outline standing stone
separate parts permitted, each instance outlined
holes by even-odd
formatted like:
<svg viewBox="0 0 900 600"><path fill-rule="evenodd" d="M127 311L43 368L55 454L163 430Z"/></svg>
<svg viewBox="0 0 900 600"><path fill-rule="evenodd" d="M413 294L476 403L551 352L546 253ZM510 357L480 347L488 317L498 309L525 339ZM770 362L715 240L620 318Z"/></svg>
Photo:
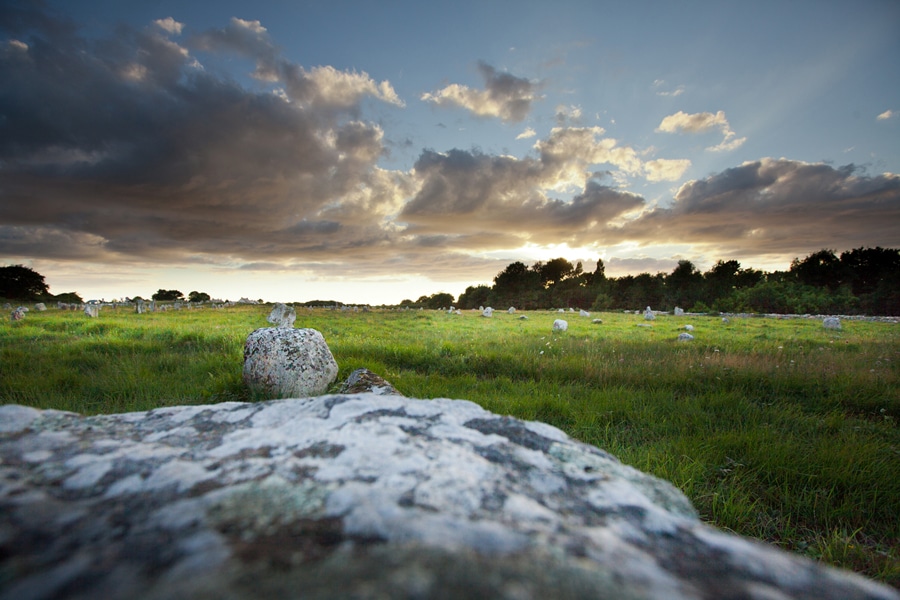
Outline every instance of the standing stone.
<svg viewBox="0 0 900 600"><path fill-rule="evenodd" d="M516 312L516 308L514 307L509 307L507 311L509 315L510 314L515 314Z"/></svg>
<svg viewBox="0 0 900 600"><path fill-rule="evenodd" d="M296 318L296 313L294 308L281 303L275 304L266 321L273 324L277 327L292 328Z"/></svg>
<svg viewBox="0 0 900 600"><path fill-rule="evenodd" d="M690 341L694 340L694 336L688 333L680 333L677 338L677 341L683 342L684 341Z"/></svg>
<svg viewBox="0 0 900 600"><path fill-rule="evenodd" d="M567 321L561 319L557 319L553 322L552 329L553 332L563 332L567 331L568 325Z"/></svg>
<svg viewBox="0 0 900 600"><path fill-rule="evenodd" d="M674 309L674 315L677 316L683 316L684 314L684 310L681 308L676 306Z"/></svg>
<svg viewBox="0 0 900 600"><path fill-rule="evenodd" d="M690 324L687 324L683 326L683 329L687 331L692 331L694 330L694 326Z"/></svg>
<svg viewBox="0 0 900 600"><path fill-rule="evenodd" d="M486 307L482 312L482 316L488 318L492 317L493 313L493 309L490 307Z"/></svg>
<svg viewBox="0 0 900 600"><path fill-rule="evenodd" d="M43 303L36 303L34 307L36 311L40 312L45 311L47 310L46 305Z"/></svg>
<svg viewBox="0 0 900 600"><path fill-rule="evenodd" d="M135 303L135 313L138 314L144 314L145 310L145 305L143 301L140 301Z"/></svg>
<svg viewBox="0 0 900 600"><path fill-rule="evenodd" d="M655 320L655 315L652 310L650 306L649 306L645 309L644 314L644 319L647 320Z"/></svg>
<svg viewBox="0 0 900 600"><path fill-rule="evenodd" d="M98 317L100 308L99 305L94 304L90 304L85 306L84 311L85 315L90 316L88 317L94 318Z"/></svg>
<svg viewBox="0 0 900 600"><path fill-rule="evenodd" d="M842 330L840 319L837 317L826 317L823 321L823 325L825 329L834 330Z"/></svg>
<svg viewBox="0 0 900 600"><path fill-rule="evenodd" d="M26 311L22 310L22 306L12 311L10 315L10 321L21 321L25 319Z"/></svg>
<svg viewBox="0 0 900 600"><path fill-rule="evenodd" d="M590 317L591 313L582 309L579 311L579 315L582 317Z"/></svg>
<svg viewBox="0 0 900 600"><path fill-rule="evenodd" d="M248 336L244 350L243 381L250 389L262 392L271 397L307 397L323 394L337 377L338 366L321 333L313 329L297 329L282 327L257 329Z"/></svg>

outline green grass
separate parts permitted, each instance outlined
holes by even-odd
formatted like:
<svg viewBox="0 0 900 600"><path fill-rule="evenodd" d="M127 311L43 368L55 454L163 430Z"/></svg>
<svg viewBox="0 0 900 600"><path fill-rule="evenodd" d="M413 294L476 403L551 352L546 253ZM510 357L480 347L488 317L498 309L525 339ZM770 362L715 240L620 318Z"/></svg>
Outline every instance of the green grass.
<svg viewBox="0 0 900 600"><path fill-rule="evenodd" d="M624 462L673 482L689 496L704 518L714 525L900 586L900 325L845 320L843 332L826 331L816 320L734 319L727 325L716 317L660 317L648 329L639 315L602 313L603 325L568 313L569 331L557 335L550 331L556 312L528 312L528 321L502 312L488 320L471 311L456 317L437 312L350 312L298 309L297 326L321 330L340 367L339 382L361 366L384 376L407 396L467 398L494 412L551 423L576 438L609 450ZM252 329L266 326L267 306L247 306L137 315L126 309L103 309L99 319L58 311L30 312L24 321L0 324L0 401L93 414L232 400L254 400L241 384L242 344ZM693 343L675 342L680 326L690 321L695 327Z"/></svg>

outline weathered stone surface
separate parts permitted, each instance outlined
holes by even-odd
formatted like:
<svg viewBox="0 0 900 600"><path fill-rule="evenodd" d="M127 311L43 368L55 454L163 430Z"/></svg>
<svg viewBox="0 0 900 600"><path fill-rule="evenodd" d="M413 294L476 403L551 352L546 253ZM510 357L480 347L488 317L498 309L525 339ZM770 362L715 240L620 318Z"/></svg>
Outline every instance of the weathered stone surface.
<svg viewBox="0 0 900 600"><path fill-rule="evenodd" d="M297 329L282 327L256 329L247 338L244 349L243 380L251 389L258 390L274 398L300 397L322 394L337 377L338 366L321 333L313 329Z"/></svg>
<svg viewBox="0 0 900 600"><path fill-rule="evenodd" d="M365 368L354 370L347 379L341 385L338 391L341 394L356 394L369 392L380 395L395 395L402 396L403 394L387 381L378 375Z"/></svg>
<svg viewBox="0 0 900 600"><path fill-rule="evenodd" d="M682 342L691 341L695 339L693 335L689 333L680 333L677 338L677 342L678 341Z"/></svg>
<svg viewBox="0 0 900 600"><path fill-rule="evenodd" d="M582 317L590 317L591 313L582 309L579 310L579 315Z"/></svg>
<svg viewBox="0 0 900 600"><path fill-rule="evenodd" d="M483 309L482 314L483 317L491 318L493 314L493 309L492 307L488 307Z"/></svg>
<svg viewBox="0 0 900 600"><path fill-rule="evenodd" d="M271 323L277 327L284 327L289 328L293 327L296 317L296 312L294 308L281 303L276 303L267 318L267 322Z"/></svg>
<svg viewBox="0 0 900 600"><path fill-rule="evenodd" d="M42 303L39 302L34 305L35 310L39 312L42 312L47 310L46 305Z"/></svg>
<svg viewBox="0 0 900 600"><path fill-rule="evenodd" d="M100 306L95 304L89 304L84 307L84 312L88 317L95 318L99 316Z"/></svg>
<svg viewBox="0 0 900 600"><path fill-rule="evenodd" d="M836 317L827 317L823 319L823 325L825 329L834 330L841 330L841 323L840 318Z"/></svg>
<svg viewBox="0 0 900 600"><path fill-rule="evenodd" d="M512 314L516 313L516 308L511 306L511 307L508 308L507 312L508 314Z"/></svg>
<svg viewBox="0 0 900 600"><path fill-rule="evenodd" d="M681 308L676 306L674 309L674 316L683 316L684 314L684 310Z"/></svg>
<svg viewBox="0 0 900 600"><path fill-rule="evenodd" d="M552 325L552 332L560 332L567 331L568 327L567 321L560 319L555 319Z"/></svg>
<svg viewBox="0 0 900 600"><path fill-rule="evenodd" d="M592 320L593 325L594 324L601 324L603 323L602 319L596 318Z"/></svg>
<svg viewBox="0 0 900 600"><path fill-rule="evenodd" d="M644 312L644 319L647 320L655 320L656 317L650 306L647 306Z"/></svg>
<svg viewBox="0 0 900 600"><path fill-rule="evenodd" d="M26 311L21 308L23 307L19 307L10 312L10 321L20 321L25 319Z"/></svg>
<svg viewBox="0 0 900 600"><path fill-rule="evenodd" d="M160 408L149 412L90 417L16 406L0 406L0 546L3 558L2 599L132 599L355 598L483 598L766 599L805 598L898 600L900 595L875 583L705 526L683 494L669 484L628 467L604 451L573 441L552 426L494 415L469 402L360 394L260 402Z"/></svg>

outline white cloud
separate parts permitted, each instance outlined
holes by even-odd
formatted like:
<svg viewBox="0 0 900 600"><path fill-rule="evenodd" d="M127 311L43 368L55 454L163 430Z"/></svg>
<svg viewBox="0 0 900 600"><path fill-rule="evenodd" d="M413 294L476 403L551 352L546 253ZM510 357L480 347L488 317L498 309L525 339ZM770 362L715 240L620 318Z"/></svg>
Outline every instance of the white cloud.
<svg viewBox="0 0 900 600"><path fill-rule="evenodd" d="M676 181L680 179L684 173L691 165L691 161L687 159L656 159L644 163L644 169L647 180L652 182L667 181Z"/></svg>
<svg viewBox="0 0 900 600"><path fill-rule="evenodd" d="M706 148L707 151L716 152L733 150L739 147L746 141L746 137L734 139L736 134L731 128L724 111L695 113L691 114L680 111L664 118L656 130L657 132L674 133L684 132L694 134L704 133L718 129L724 136L723 140L717 145Z"/></svg>
<svg viewBox="0 0 900 600"><path fill-rule="evenodd" d="M436 92L423 94L419 99L440 106L455 106L463 108L481 117L498 117L505 121L514 122L522 121L528 114L535 97L536 85L527 79L516 77L506 73L499 73L491 66L480 62L479 69L485 81L485 90L478 90L459 84L451 84Z"/></svg>
<svg viewBox="0 0 900 600"><path fill-rule="evenodd" d="M879 120L887 120L897 115L897 111L887 110L877 116L876 119Z"/></svg>
<svg viewBox="0 0 900 600"><path fill-rule="evenodd" d="M526 139L534 137L537 135L535 129L528 127L523 132L516 136L516 140L522 139Z"/></svg>
<svg viewBox="0 0 900 600"><path fill-rule="evenodd" d="M659 89L666 85L666 80L657 79L654 82L652 87L657 90L655 95L666 97L675 97L679 96L684 93L685 89L685 85L678 85L675 89L671 90L665 90Z"/></svg>
<svg viewBox="0 0 900 600"><path fill-rule="evenodd" d="M727 120L723 111L718 111L716 114L708 112L690 114L680 111L672 115L666 116L655 131L659 132L676 133L680 132L695 133L703 133L718 128L729 128Z"/></svg>
<svg viewBox="0 0 900 600"><path fill-rule="evenodd" d="M184 24L174 20L171 16L164 19L159 19L154 21L154 24L169 33L175 35L180 35L183 29Z"/></svg>

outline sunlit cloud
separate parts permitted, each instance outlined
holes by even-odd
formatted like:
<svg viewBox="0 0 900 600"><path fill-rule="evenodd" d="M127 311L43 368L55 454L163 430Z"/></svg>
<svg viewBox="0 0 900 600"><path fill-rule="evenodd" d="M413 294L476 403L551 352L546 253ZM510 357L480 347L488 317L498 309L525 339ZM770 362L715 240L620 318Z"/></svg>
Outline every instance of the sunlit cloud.
<svg viewBox="0 0 900 600"><path fill-rule="evenodd" d="M515 137L517 140L524 139L528 139L536 136L537 135L535 130L529 127Z"/></svg>
<svg viewBox="0 0 900 600"><path fill-rule="evenodd" d="M733 150L739 147L746 141L746 137L738 138L730 126L722 110L715 113L707 112L690 114L680 111L672 115L666 116L657 128L656 132L677 133L688 133L695 134L704 133L714 130L719 130L724 136L722 142L717 145L705 148L709 151L716 152Z"/></svg>
<svg viewBox="0 0 900 600"><path fill-rule="evenodd" d="M522 121L527 116L536 97L536 84L527 79L500 72L482 61L478 67L485 82L485 90L477 90L461 84L451 84L433 93L426 93L421 96L421 100L442 107L450 106L463 108L480 117L496 117L505 121L514 122Z"/></svg>
<svg viewBox="0 0 900 600"><path fill-rule="evenodd" d="M897 111L887 110L880 114L875 118L878 120L889 120L897 115Z"/></svg>
<svg viewBox="0 0 900 600"><path fill-rule="evenodd" d="M645 162L643 166L645 171L647 180L652 182L667 181L678 181L682 177L684 173L691 165L691 161L687 159L656 159Z"/></svg>
<svg viewBox="0 0 900 600"><path fill-rule="evenodd" d="M155 20L153 23L165 31L173 35L181 35L184 25L184 24L175 20L171 17L166 17L168 18Z"/></svg>

